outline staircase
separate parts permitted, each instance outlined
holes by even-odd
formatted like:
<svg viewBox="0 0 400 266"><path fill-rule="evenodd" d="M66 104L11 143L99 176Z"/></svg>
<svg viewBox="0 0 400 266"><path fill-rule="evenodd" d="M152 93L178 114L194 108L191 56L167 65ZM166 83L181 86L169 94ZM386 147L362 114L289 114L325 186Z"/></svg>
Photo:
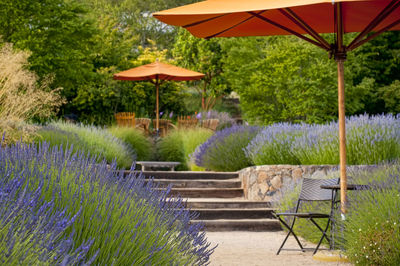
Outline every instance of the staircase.
<svg viewBox="0 0 400 266"><path fill-rule="evenodd" d="M200 214L196 220L192 220L192 223L204 222L207 231L272 231L281 230L280 224L272 215L273 210L270 202L254 201L245 200L242 185L237 172L179 172L156 171L144 173L146 177L154 177L154 181L159 183L160 187L165 187L172 183L171 195L180 195L184 198L187 198L187 208Z"/></svg>

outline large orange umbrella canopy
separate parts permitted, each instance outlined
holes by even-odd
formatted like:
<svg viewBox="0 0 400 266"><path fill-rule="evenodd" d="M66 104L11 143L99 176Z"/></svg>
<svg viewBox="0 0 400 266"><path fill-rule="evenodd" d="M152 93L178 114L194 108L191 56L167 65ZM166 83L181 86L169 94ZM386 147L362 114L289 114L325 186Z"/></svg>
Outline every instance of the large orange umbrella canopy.
<svg viewBox="0 0 400 266"><path fill-rule="evenodd" d="M400 0L209 0L193 4L159 12L152 14L159 20L169 24L183 27L196 36L202 38L279 35L295 35L329 52L335 58L338 68L339 134L340 144L340 163L341 207L343 215L346 210L346 193L347 187L346 164L345 110L344 75L344 63L347 53L380 34L389 30L400 30ZM344 33L361 32L348 44L344 44ZM320 33L335 33L334 43L329 43Z"/></svg>
<svg viewBox="0 0 400 266"><path fill-rule="evenodd" d="M201 79L204 75L204 74L179 67L173 65L162 63L157 61L153 63L141 66L124 71L114 74L114 79L121 80L143 81L144 80L165 80L184 81Z"/></svg>
<svg viewBox="0 0 400 266"><path fill-rule="evenodd" d="M162 82L171 80L178 81L198 80L205 76L204 74L179 67L172 65L167 64L156 61L156 62L134 68L114 74L114 79L120 80L139 81L149 81L155 84L156 88L156 130L158 135L159 127L159 87L162 83Z"/></svg>
<svg viewBox="0 0 400 266"><path fill-rule="evenodd" d="M393 0L386 0L262 0L209 0L155 13L152 15L164 23L183 27L189 31L195 36L203 38L220 37L259 36L296 34L310 34L307 30L300 25L304 22L317 33L328 33L335 32L334 3L341 3L344 33L361 31ZM378 31L397 21L397 25L392 26L392 30L400 30L400 11L398 7L378 25L373 30ZM294 22L293 17L298 17L301 21Z"/></svg>

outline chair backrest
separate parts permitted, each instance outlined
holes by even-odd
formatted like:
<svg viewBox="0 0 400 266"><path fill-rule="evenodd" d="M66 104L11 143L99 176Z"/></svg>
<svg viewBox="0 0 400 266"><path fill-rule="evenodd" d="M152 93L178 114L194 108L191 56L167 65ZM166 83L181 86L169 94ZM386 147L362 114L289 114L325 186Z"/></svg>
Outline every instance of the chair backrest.
<svg viewBox="0 0 400 266"><path fill-rule="evenodd" d="M320 179L304 178L302 184L299 200L310 201L328 201L332 200L332 190L328 189L323 189L322 190L321 185L336 185L340 182L338 178L334 179Z"/></svg>

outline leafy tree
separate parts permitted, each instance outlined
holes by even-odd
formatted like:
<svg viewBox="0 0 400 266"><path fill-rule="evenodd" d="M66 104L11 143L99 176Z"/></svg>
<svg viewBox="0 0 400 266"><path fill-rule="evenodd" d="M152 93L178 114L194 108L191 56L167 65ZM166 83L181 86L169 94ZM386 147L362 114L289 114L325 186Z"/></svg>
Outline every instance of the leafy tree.
<svg viewBox="0 0 400 266"><path fill-rule="evenodd" d="M266 124L283 121L295 122L304 121L317 123L337 118L337 83L336 64L328 59L326 52L294 37L279 37L242 38L238 41L234 39L225 41L223 46L227 51L227 56L224 60L225 64L225 73L233 89L239 93L242 108L250 122ZM351 114L363 108L362 100L369 92L367 84L372 81L366 79L357 86L353 86L352 81L353 76L351 70L347 68L346 73L347 114Z"/></svg>
<svg viewBox="0 0 400 266"><path fill-rule="evenodd" d="M96 30L91 20L86 17L87 11L83 5L73 0L47 0L37 1L15 0L4 0L0 2L0 34L4 41L14 43L16 48L29 50L32 52L29 58L30 69L34 71L42 78L51 73L54 74L54 78L53 87L63 87L62 93L69 100L73 98L76 92L77 87L91 77L93 67L90 58L91 53L92 37L95 34Z"/></svg>
<svg viewBox="0 0 400 266"><path fill-rule="evenodd" d="M224 52L221 47L220 41L216 39L206 40L194 37L188 31L181 29L177 36L174 48L172 52L173 55L179 64L185 67L205 74L205 76L199 83L198 87L201 94L201 108L204 110L208 110L213 107L217 99L221 97L228 92L228 88L225 84L225 81L222 74L223 72L223 63L222 59L224 55Z"/></svg>
<svg viewBox="0 0 400 266"><path fill-rule="evenodd" d="M390 112L394 113L398 113L399 109L393 101L400 98L395 96L396 92L394 88L399 88L398 83L400 80L400 31L394 31L392 32L387 32L372 40L364 44L354 51L354 62L351 67L355 70L354 77L354 83L357 84L361 82L364 78L369 78L374 80L372 88L372 95L364 100L366 112L371 114L386 113Z"/></svg>

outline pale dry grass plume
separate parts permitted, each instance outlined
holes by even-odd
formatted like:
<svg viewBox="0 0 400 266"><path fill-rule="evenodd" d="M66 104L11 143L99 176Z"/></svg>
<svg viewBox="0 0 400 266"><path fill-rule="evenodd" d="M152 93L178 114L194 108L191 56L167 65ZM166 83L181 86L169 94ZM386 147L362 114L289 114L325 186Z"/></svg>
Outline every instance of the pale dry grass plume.
<svg viewBox="0 0 400 266"><path fill-rule="evenodd" d="M1 133L6 132L6 137L8 141L17 140L14 138L24 138L31 134L31 130L26 129L27 124L25 122L34 117L39 117L44 118L51 117L65 101L58 93L59 89L53 90L48 89L51 82L51 77L46 78L39 85L37 76L32 72L27 69L29 53L27 52L14 50L11 44L5 43L0 49L0 127Z"/></svg>

